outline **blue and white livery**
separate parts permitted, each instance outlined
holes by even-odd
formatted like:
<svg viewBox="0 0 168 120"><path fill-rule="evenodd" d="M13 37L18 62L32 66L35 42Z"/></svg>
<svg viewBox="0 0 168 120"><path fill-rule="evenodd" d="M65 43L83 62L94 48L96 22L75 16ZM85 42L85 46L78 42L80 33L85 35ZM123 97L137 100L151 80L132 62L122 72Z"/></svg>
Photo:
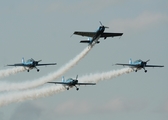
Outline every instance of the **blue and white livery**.
<svg viewBox="0 0 168 120"><path fill-rule="evenodd" d="M51 63L43 64L39 64L39 62L43 61L41 60L35 61L35 60L31 58L30 60L29 58L26 62L23 57L22 59L22 63L18 63L10 65L6 65L9 66L22 66L26 68L28 73L30 69L36 68L38 73L39 71L39 69L35 66L43 66L52 65L56 65L56 63Z"/></svg>
<svg viewBox="0 0 168 120"><path fill-rule="evenodd" d="M77 79L78 78L78 74L76 77L76 79L68 78L70 79L65 80L64 75L62 78L62 82L47 82L49 83L60 84L64 85L67 90L69 90L69 88L73 88L71 87L75 86L77 91L78 90L80 89L75 85L96 85L96 83L79 83Z"/></svg>
<svg viewBox="0 0 168 120"><path fill-rule="evenodd" d="M135 68L135 72L137 72L137 70L139 70L143 68L144 70L144 72L146 72L148 71L144 68L147 67L165 67L162 65L147 65L147 61L148 62L151 60L143 61L140 59L133 62L132 63L132 59L130 59L129 62L129 64L125 64L119 63L115 64L118 65L128 66L132 68Z"/></svg>

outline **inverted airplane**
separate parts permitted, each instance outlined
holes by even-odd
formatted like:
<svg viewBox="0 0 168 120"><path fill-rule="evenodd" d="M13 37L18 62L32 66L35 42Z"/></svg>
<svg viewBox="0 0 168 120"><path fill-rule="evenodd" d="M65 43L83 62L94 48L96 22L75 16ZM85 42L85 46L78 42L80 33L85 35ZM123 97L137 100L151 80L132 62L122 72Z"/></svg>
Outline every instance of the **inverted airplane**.
<svg viewBox="0 0 168 120"><path fill-rule="evenodd" d="M101 42L97 40L99 40L99 38L103 38L106 39L108 37L112 37L121 36L124 34L122 33L110 33L104 32L105 30L105 28L110 28L103 25L102 25L101 21L100 23L101 25L96 32L89 32L75 31L73 34L84 36L90 37L87 39L89 40L83 40L79 42L82 43L88 43L89 45L93 45L93 43L97 43Z"/></svg>
<svg viewBox="0 0 168 120"><path fill-rule="evenodd" d="M62 78L62 82L47 82L49 83L60 84L64 85L64 86L68 91L70 87L71 89L74 85L75 86L77 91L78 90L80 89L75 85L96 85L96 83L79 83L77 79L78 78L78 74L76 77L76 79L68 78L70 79L65 80L63 76Z"/></svg>
<svg viewBox="0 0 168 120"><path fill-rule="evenodd" d="M37 69L37 72L39 72L39 69L36 67L39 66L43 66L52 65L56 65L56 63L51 63L43 64L39 64L39 62L43 61L41 60L35 61L35 60L31 58L32 59L29 59L25 62L24 58L22 58L22 63L18 63L10 65L6 65L9 66L22 66L26 68L28 73L29 71L29 70L34 68Z"/></svg>
<svg viewBox="0 0 168 120"><path fill-rule="evenodd" d="M129 64L125 64L119 63L115 64L118 65L128 66L132 68L135 68L135 72L137 72L137 70L139 70L143 68L145 73L146 72L148 71L144 68L147 67L165 67L161 65L147 65L147 61L148 62L151 60L144 61L140 60L140 59L133 62L132 63L132 59L130 59L129 62Z"/></svg>

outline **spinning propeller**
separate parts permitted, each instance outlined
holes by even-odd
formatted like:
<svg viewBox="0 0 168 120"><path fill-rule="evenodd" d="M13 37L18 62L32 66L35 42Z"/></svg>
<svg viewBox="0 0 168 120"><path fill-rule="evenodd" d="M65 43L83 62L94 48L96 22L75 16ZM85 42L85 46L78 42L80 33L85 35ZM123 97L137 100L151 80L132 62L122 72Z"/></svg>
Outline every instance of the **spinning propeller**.
<svg viewBox="0 0 168 120"><path fill-rule="evenodd" d="M147 63L148 61L149 63L150 59L149 59L143 63L146 65Z"/></svg>
<svg viewBox="0 0 168 120"><path fill-rule="evenodd" d="M108 28L110 27L104 26L101 22L100 20L99 22L101 26L101 27Z"/></svg>

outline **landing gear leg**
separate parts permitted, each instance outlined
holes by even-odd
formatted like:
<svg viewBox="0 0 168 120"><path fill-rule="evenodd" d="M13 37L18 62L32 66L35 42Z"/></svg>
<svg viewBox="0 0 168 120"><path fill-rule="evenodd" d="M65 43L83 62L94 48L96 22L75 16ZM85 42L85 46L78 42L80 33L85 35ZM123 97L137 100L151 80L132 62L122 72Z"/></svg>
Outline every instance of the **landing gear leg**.
<svg viewBox="0 0 168 120"><path fill-rule="evenodd" d="M146 68L143 68L145 73L148 71L144 69Z"/></svg>
<svg viewBox="0 0 168 120"><path fill-rule="evenodd" d="M77 91L80 89L75 86Z"/></svg>

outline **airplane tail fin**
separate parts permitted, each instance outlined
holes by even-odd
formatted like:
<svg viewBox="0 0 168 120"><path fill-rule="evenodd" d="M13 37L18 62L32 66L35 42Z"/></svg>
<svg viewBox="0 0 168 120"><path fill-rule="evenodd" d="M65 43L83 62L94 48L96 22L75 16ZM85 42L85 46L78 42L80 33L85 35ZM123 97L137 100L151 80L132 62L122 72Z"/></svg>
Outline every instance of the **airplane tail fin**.
<svg viewBox="0 0 168 120"><path fill-rule="evenodd" d="M65 79L63 75L62 78L62 82L65 82Z"/></svg>
<svg viewBox="0 0 168 120"><path fill-rule="evenodd" d="M22 59L22 63L25 63L25 61L23 57Z"/></svg>
<svg viewBox="0 0 168 120"><path fill-rule="evenodd" d="M132 59L130 57L129 61L129 64L132 64Z"/></svg>

